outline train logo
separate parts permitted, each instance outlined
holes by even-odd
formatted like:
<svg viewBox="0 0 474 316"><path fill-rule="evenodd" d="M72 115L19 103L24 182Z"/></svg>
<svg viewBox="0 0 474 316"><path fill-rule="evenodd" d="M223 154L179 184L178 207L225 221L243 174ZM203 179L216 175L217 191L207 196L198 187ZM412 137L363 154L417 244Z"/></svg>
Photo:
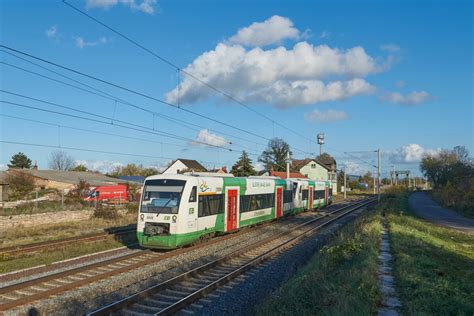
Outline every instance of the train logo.
<svg viewBox="0 0 474 316"><path fill-rule="evenodd" d="M200 185L200 188L201 192L205 192L209 190L209 187L207 183L203 181Z"/></svg>

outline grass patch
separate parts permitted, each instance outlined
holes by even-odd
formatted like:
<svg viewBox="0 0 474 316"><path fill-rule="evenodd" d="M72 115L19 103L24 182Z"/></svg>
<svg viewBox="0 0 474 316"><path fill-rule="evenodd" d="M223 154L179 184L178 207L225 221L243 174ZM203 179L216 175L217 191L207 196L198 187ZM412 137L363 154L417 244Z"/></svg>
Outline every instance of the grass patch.
<svg viewBox="0 0 474 316"><path fill-rule="evenodd" d="M5 273L31 267L45 264L47 265L54 262L76 257L92 253L106 250L123 246L122 243L111 238L97 242L79 242L73 245L70 245L60 249L32 254L24 254L20 257L17 257L9 255L0 255L0 273Z"/></svg>
<svg viewBox="0 0 474 316"><path fill-rule="evenodd" d="M336 315L348 315L359 314L364 315L376 313L381 298L378 288L377 272L378 264L377 260L381 226L380 216L374 212L362 217L344 227L330 244L326 246L311 259L309 263L298 272L296 276L291 279L279 289L262 305L257 310L257 315L313 315L317 314Z"/></svg>
<svg viewBox="0 0 474 316"><path fill-rule="evenodd" d="M28 227L17 226L17 227L0 231L0 247L5 247L32 243L37 242L60 239L100 232L107 228L125 226L131 224L135 224L137 219L136 215L128 213L115 219L109 219L93 218L82 221L78 221L66 222Z"/></svg>
<svg viewBox="0 0 474 316"><path fill-rule="evenodd" d="M437 226L415 217L408 208L408 193L398 193L384 199L380 207L386 212L390 227L391 244L394 256L394 274L399 295L402 301L404 314L470 315L474 314L474 236L451 229Z"/></svg>

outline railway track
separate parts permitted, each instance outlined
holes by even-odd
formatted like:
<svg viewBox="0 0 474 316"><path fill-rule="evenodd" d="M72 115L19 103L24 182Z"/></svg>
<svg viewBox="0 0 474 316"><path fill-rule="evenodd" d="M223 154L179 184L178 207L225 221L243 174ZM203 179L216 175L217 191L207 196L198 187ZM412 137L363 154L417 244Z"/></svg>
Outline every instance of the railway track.
<svg viewBox="0 0 474 316"><path fill-rule="evenodd" d="M271 236L229 254L221 258L208 263L154 286L109 305L103 307L89 314L90 316L105 315L171 315L179 312L194 313L185 309L189 305L207 295L266 260L303 239L314 234L318 230L363 207L375 202L374 198L342 207L321 217L314 218L276 236Z"/></svg>
<svg viewBox="0 0 474 316"><path fill-rule="evenodd" d="M236 233L225 235L197 245L166 252L155 252L150 250L146 250L90 264L60 272L54 273L14 284L0 288L0 311L4 311L55 295L62 293L81 286L85 285L123 273L141 268L157 262L157 260L162 260L176 256L214 243L218 243L226 239L230 239L251 231L262 228L262 226L271 224L273 222L268 223L244 229ZM291 220L297 221L296 217L292 217L288 223L289 230L291 230ZM337 207L341 204L331 206L331 208ZM324 217L324 216L317 216L318 219ZM351 205L341 207L346 208Z"/></svg>
<svg viewBox="0 0 474 316"><path fill-rule="evenodd" d="M47 241L23 245L13 246L8 247L0 248L0 255L5 255L25 253L32 253L44 250L53 248L62 247L79 242L89 242L101 240L108 238L112 235L116 235L118 237L135 232L137 227L126 227L98 233L66 238L57 240Z"/></svg>

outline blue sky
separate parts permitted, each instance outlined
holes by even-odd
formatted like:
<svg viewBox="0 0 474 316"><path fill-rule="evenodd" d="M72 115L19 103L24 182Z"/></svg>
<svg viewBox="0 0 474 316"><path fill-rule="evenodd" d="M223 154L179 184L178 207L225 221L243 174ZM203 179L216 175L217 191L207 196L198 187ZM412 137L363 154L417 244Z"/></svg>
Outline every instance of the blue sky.
<svg viewBox="0 0 474 316"><path fill-rule="evenodd" d="M238 98L251 108L313 140L319 131L327 134L325 150L338 158L339 165L346 164L354 174L371 167L343 155L343 151L365 151L381 148L383 169L408 169L418 173L418 161L423 154L464 144L473 153L473 119L472 2L384 1L238 1L69 0L73 5L122 32L206 82ZM292 146L295 159L320 151L317 145L276 125L212 91L68 7L60 1L42 1L6 0L1 3L1 43L172 103L252 132L261 138L208 121L179 110L30 59L34 62L158 114L153 115L122 104L68 87L13 68L6 63L58 79L68 80L1 51L1 89L116 119L115 124L102 124L0 103L0 140L53 146L49 148L1 143L0 167L6 165L13 154L22 150L44 169L54 146L87 149L93 151L66 150L78 161L100 170L131 162L162 167L172 158L196 158L209 167L233 164L243 148L255 154L251 158L255 161L264 148L268 138L282 137ZM39 108L93 117L4 93L0 93L2 100ZM148 133L117 127L117 120L142 126ZM190 140L177 140L156 135L158 129ZM185 121L183 127L158 116L166 115ZM207 146L191 140L232 148L232 152ZM364 160L373 161L374 154L356 154ZM12 116L51 123L50 125L17 119ZM129 153L140 156L99 153L94 151Z"/></svg>

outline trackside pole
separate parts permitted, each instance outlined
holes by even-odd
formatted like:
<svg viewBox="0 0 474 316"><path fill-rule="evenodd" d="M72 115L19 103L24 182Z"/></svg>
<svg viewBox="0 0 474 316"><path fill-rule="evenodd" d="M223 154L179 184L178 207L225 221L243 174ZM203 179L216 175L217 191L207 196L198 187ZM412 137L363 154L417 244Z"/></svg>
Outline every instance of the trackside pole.
<svg viewBox="0 0 474 316"><path fill-rule="evenodd" d="M346 169L344 166L344 199L345 201L347 196L346 194L347 190L346 181Z"/></svg>
<svg viewBox="0 0 474 316"><path fill-rule="evenodd" d="M380 149L377 149L378 163L378 171L377 176L378 180L377 182L378 196L378 200L379 202L381 197L380 194L380 168L381 170L380 165Z"/></svg>

